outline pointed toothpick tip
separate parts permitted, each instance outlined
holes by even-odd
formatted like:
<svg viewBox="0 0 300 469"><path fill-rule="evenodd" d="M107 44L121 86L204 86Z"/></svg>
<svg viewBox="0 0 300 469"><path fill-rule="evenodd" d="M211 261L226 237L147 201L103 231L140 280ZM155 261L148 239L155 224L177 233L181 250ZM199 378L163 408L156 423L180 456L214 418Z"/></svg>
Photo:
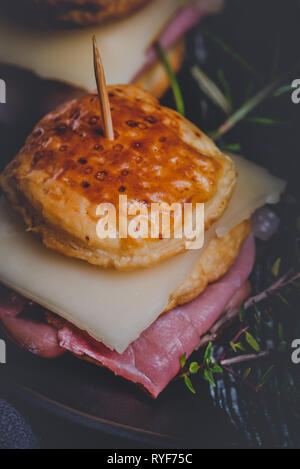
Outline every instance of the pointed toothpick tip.
<svg viewBox="0 0 300 469"><path fill-rule="evenodd" d="M93 47L94 65L95 76L97 87L101 114L104 127L104 136L113 142L114 138L114 133L111 112L106 82L104 70L99 52L95 35L94 34L92 39L93 43Z"/></svg>

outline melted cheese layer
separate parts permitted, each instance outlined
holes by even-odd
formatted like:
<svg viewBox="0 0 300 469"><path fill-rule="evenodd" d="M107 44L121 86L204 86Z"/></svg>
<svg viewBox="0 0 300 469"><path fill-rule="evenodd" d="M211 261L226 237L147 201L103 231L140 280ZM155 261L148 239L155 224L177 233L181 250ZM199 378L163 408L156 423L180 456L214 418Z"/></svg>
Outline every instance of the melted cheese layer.
<svg viewBox="0 0 300 469"><path fill-rule="evenodd" d="M0 17L0 42L3 46L0 51L0 61L30 69L42 77L65 81L93 91L96 87L93 69L92 44L92 35L96 35L108 83L128 83L145 62L145 51L153 39L180 6L190 0L155 0L132 16L115 23L71 30L45 31L32 29L15 24L6 18Z"/></svg>
<svg viewBox="0 0 300 469"><path fill-rule="evenodd" d="M24 232L24 227L2 198L0 202L0 281L26 297L38 303L73 323L110 348L122 353L148 327L154 322L167 305L170 294L190 275L205 246L200 251L190 251L163 262L155 267L126 273L113 270L104 270L81 261L65 257L47 249L32 234ZM224 215L206 234L206 245L215 234L222 236L250 215L258 208L266 203L276 203L285 187L284 182L272 176L265 170L235 155L233 159L239 172L238 182L234 194Z"/></svg>

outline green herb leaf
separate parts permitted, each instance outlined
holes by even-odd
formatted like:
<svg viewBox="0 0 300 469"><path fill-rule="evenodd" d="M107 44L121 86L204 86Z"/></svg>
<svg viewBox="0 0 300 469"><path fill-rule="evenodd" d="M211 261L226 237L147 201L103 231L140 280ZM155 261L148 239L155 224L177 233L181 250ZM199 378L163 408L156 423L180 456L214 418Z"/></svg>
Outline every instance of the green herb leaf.
<svg viewBox="0 0 300 469"><path fill-rule="evenodd" d="M279 293L276 294L276 295L285 305L289 305L289 303L285 297Z"/></svg>
<svg viewBox="0 0 300 469"><path fill-rule="evenodd" d="M272 365L264 374L262 378L261 385L260 383L259 387L263 387L269 380L271 377L273 370L275 367L275 365Z"/></svg>
<svg viewBox="0 0 300 469"><path fill-rule="evenodd" d="M239 317L241 324L244 320L245 314L245 301L243 301L241 306L239 310Z"/></svg>
<svg viewBox="0 0 300 469"><path fill-rule="evenodd" d="M204 370L204 379L208 381L213 387L216 387L216 384L214 380L213 375L210 371L206 370Z"/></svg>
<svg viewBox="0 0 300 469"><path fill-rule="evenodd" d="M196 392L191 381L189 377L185 374L184 376L184 380L186 385L190 391L194 394L196 394Z"/></svg>
<svg viewBox="0 0 300 469"><path fill-rule="evenodd" d="M281 258L278 258L275 262L272 268L272 273L276 278L279 274L281 262Z"/></svg>
<svg viewBox="0 0 300 469"><path fill-rule="evenodd" d="M229 83L226 78L224 73L223 70L219 69L217 73L219 80L221 83L223 87L225 96L230 104L231 108L233 107L232 93L231 90Z"/></svg>
<svg viewBox="0 0 300 469"><path fill-rule="evenodd" d="M214 373L223 373L223 371L222 367L215 363L210 369L211 372Z"/></svg>
<svg viewBox="0 0 300 469"><path fill-rule="evenodd" d="M211 364L212 360L212 347L213 345L211 341L207 346L204 356L204 360L207 366L209 366Z"/></svg>
<svg viewBox="0 0 300 469"><path fill-rule="evenodd" d="M227 115L229 115L232 111L230 103L226 97L218 87L198 66L194 66L191 70L192 75L205 95Z"/></svg>
<svg viewBox="0 0 300 469"><path fill-rule="evenodd" d="M224 152L240 152L241 150L241 145L237 143L238 144L225 144L220 146L220 149Z"/></svg>
<svg viewBox="0 0 300 469"><path fill-rule="evenodd" d="M180 358L180 367L183 368L184 368L184 367L186 363L186 351L185 354L184 352Z"/></svg>
<svg viewBox="0 0 300 469"><path fill-rule="evenodd" d="M196 362L192 362L190 365L189 370L191 374L196 374L198 372L199 368L199 364Z"/></svg>
<svg viewBox="0 0 300 469"><path fill-rule="evenodd" d="M245 351L245 349L241 342L239 342L235 343L231 341L230 344L231 347L235 353L239 350L244 351Z"/></svg>
<svg viewBox="0 0 300 469"><path fill-rule="evenodd" d="M260 350L260 347L258 343L254 337L248 332L246 332L246 339L249 345L257 352L261 351Z"/></svg>
<svg viewBox="0 0 300 469"><path fill-rule="evenodd" d="M275 120L270 118L258 117L247 118L247 122L264 125L270 126L275 125L280 125L284 124L283 122Z"/></svg>
<svg viewBox="0 0 300 469"><path fill-rule="evenodd" d="M252 370L251 368L247 368L244 373L242 377L242 381L246 381L250 374Z"/></svg>
<svg viewBox="0 0 300 469"><path fill-rule="evenodd" d="M185 107L180 87L178 81L169 61L167 55L159 43L160 42L155 42L154 46L161 61L165 69L170 81L172 88L177 109L178 112L184 116L185 114Z"/></svg>

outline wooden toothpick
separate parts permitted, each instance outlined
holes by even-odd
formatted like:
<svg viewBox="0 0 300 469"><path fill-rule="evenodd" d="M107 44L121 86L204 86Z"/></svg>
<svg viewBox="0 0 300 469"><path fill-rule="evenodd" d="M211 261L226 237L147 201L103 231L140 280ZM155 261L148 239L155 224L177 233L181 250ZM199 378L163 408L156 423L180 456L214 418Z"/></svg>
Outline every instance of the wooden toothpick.
<svg viewBox="0 0 300 469"><path fill-rule="evenodd" d="M100 105L100 109L104 126L104 136L113 142L114 138L114 133L111 113L109 100L106 83L105 74L97 44L95 34L93 37L93 44L94 66L95 75L97 86L98 94Z"/></svg>

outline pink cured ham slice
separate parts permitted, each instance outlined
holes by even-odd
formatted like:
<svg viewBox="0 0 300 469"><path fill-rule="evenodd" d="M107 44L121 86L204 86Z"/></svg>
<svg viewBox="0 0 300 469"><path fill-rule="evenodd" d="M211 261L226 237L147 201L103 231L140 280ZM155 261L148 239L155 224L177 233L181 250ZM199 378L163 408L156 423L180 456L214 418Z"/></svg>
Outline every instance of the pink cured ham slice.
<svg viewBox="0 0 300 469"><path fill-rule="evenodd" d="M35 354L45 358L56 358L67 352L60 347L58 342L57 331L54 327L42 322L22 317L20 315L26 309L29 311L37 306L25 298L0 286L0 317L6 333L15 344ZM42 308L39 307L41 315L43 312Z"/></svg>
<svg viewBox="0 0 300 469"><path fill-rule="evenodd" d="M224 277L210 286L195 300L183 306L175 308L157 319L122 355L110 350L102 344L66 321L59 319L61 325L58 331L51 325L18 316L23 312L24 308L29 309L35 306L31 302L8 290L1 291L0 312L0 317L6 330L14 342L32 352L46 358L56 358L68 350L80 357L88 357L111 370L116 374L141 385L150 393L152 397L156 398L179 371L179 359L184 352L189 356L197 347L202 336L208 332L224 312L235 308L249 293L249 287L246 281L252 270L255 258L255 244L252 234L245 242L237 260Z"/></svg>
<svg viewBox="0 0 300 469"><path fill-rule="evenodd" d="M159 395L180 370L180 358L184 352L188 358L199 344L200 337L206 333L228 307L235 307L235 301L241 301L244 297L239 293L247 294L248 289L245 283L253 268L255 257L255 243L252 234L245 242L238 258L232 267L222 279L208 287L203 294L193 301L183 306L176 308L160 317L134 342L127 349L122 355L110 350L102 344L93 339L86 333L67 323L58 332L60 346L81 357L86 356L111 370L116 374L141 385L155 398Z"/></svg>

